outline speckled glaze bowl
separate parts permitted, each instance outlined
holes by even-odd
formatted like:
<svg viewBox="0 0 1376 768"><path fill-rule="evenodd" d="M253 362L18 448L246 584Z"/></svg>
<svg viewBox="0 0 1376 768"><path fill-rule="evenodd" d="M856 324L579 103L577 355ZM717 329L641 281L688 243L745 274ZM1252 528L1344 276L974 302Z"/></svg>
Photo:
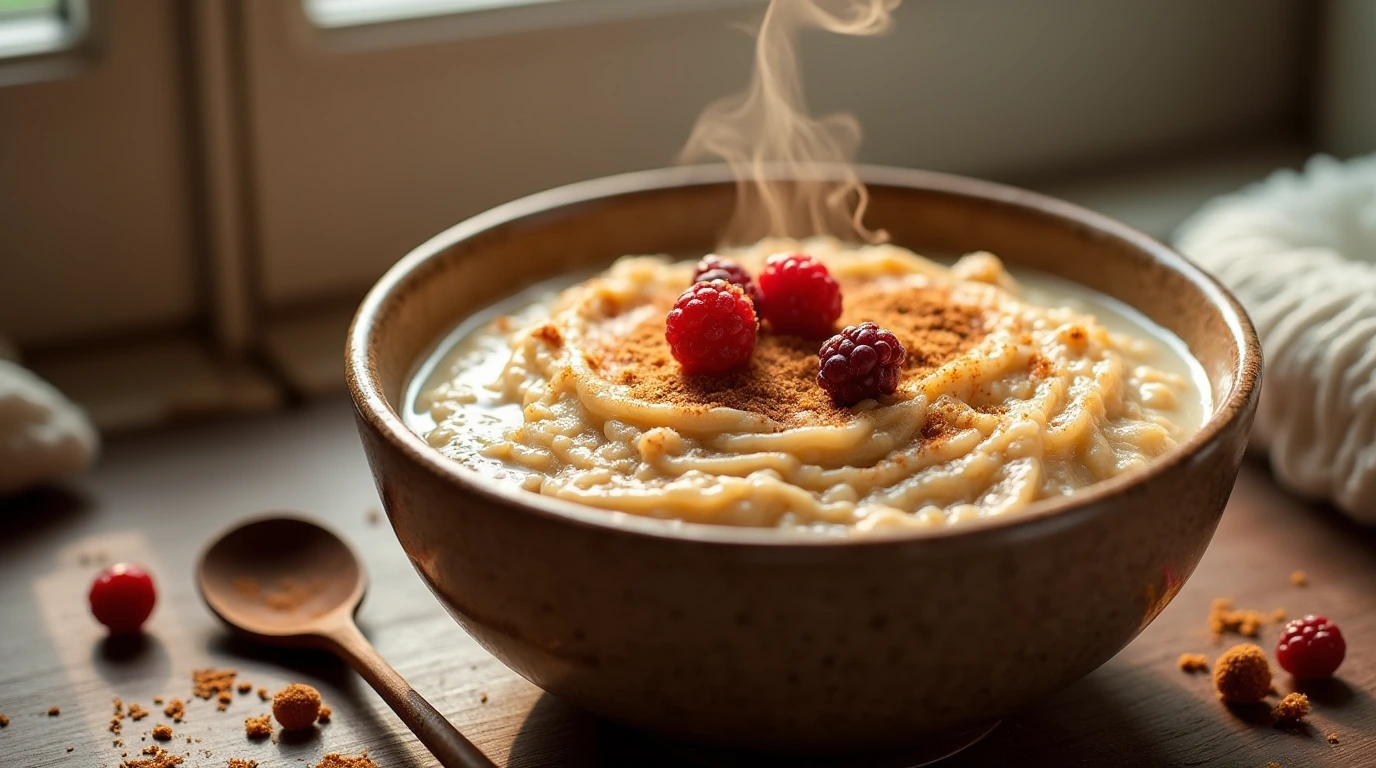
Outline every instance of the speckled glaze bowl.
<svg viewBox="0 0 1376 768"><path fill-rule="evenodd" d="M963 178L899 169L863 168L872 195L868 224L887 229L895 242L931 256L988 249L1009 262L1074 280L1130 304L1183 339L1208 373L1216 406L1197 435L1149 466L1061 499L1039 502L1022 514L953 528L850 541L808 539L782 531L691 525L616 516L485 479L432 449L398 416L408 379L441 338L465 317L505 295L568 270L602 267L626 253L702 254L711 250L733 207L734 186L723 168L699 167L645 172L572 185L505 205L453 227L413 251L384 276L363 302L347 338L347 376L366 453L394 530L421 576L461 625L496 657L542 688L596 714L637 727L707 742L767 749L850 750L908 745L986 725L1073 682L1118 653L1169 603L1204 553L1232 488L1257 402L1261 357L1251 323L1225 290L1165 245L1100 215L1029 192Z"/></svg>

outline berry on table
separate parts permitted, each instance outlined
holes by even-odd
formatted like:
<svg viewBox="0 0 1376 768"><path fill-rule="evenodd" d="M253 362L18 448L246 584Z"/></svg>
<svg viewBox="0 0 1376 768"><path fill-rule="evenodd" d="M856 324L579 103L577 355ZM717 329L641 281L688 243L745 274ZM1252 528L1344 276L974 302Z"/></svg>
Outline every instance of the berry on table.
<svg viewBox="0 0 1376 768"><path fill-rule="evenodd" d="M741 288L752 301L757 310L761 303L761 295L749 272L737 262L714 255L708 255L699 261L695 268L694 283L707 282L714 280L723 280Z"/></svg>
<svg viewBox="0 0 1376 768"><path fill-rule="evenodd" d="M857 326L850 326L824 343L819 351L818 385L828 392L838 405L849 406L866 399L876 398L882 394L891 394L896 390L906 350L893 334L871 322L864 322Z"/></svg>
<svg viewBox="0 0 1376 768"><path fill-rule="evenodd" d="M108 567L97 576L90 589L89 596L91 611L97 620L115 634L129 634L138 632L153 610L156 599L156 593L151 576L137 565L122 563Z"/></svg>
<svg viewBox="0 0 1376 768"><path fill-rule="evenodd" d="M825 266L807 254L777 254L768 258L765 266L758 279L762 300L761 308L763 316L774 331L814 338L826 337L831 333L842 312L842 298L840 288Z"/></svg>
<svg viewBox="0 0 1376 768"><path fill-rule="evenodd" d="M1279 665L1299 680L1314 680L1328 678L1337 670L1345 656L1345 641L1338 627L1324 616L1309 615L1292 621L1285 626L1277 645L1276 655Z"/></svg>
<svg viewBox="0 0 1376 768"><path fill-rule="evenodd" d="M722 280L695 284L680 296L667 316L665 336L671 352L686 374L721 374L743 367L749 363L756 341L758 322L753 304L740 287Z"/></svg>

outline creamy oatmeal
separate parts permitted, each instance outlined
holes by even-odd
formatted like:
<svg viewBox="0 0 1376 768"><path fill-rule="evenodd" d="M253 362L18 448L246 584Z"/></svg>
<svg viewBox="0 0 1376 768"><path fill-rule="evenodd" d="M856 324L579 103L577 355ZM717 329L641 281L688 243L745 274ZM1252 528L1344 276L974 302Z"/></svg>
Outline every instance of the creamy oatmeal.
<svg viewBox="0 0 1376 768"><path fill-rule="evenodd" d="M839 408L816 384L819 341L761 331L750 368L718 377L683 377L664 340L665 313L692 280L693 264L656 257L625 257L604 273L567 286L541 286L458 328L414 381L407 416L413 428L449 457L532 490L616 512L695 522L844 532L906 526L931 527L1015 512L1036 500L1066 494L1144 465L1195 431L1209 407L1205 376L1178 340L1131 310L1088 290L1042 276L1012 275L990 254L972 254L947 267L894 246L845 247L832 240L774 241L729 254L755 273L769 254L802 249L825 263L845 294L841 326L873 321L893 332L909 351L894 395Z"/></svg>

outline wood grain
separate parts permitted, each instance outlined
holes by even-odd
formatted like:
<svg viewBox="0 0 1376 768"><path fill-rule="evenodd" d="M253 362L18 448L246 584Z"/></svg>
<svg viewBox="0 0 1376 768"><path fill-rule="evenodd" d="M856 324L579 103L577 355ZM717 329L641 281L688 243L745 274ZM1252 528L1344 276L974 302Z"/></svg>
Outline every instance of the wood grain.
<svg viewBox="0 0 1376 768"><path fill-rule="evenodd" d="M192 668L233 666L243 678L273 690L295 680L316 685L334 710L333 721L305 737L252 743L244 735L243 719L269 710L254 694L238 696L226 712L193 698L170 746L188 754L187 766L225 766L230 756L257 759L263 766L312 765L324 752L369 753L384 768L437 765L378 697L342 663L320 653L261 649L231 637L200 603L191 576L197 550L208 537L234 518L271 509L299 509L327 521L358 549L373 580L359 622L376 647L412 685L501 766L668 766L701 764L680 749L584 715L541 692L491 658L446 615L415 575L384 520L369 521L378 504L346 402L331 399L281 414L170 429L113 442L98 469L61 491L40 491L0 503L0 711L12 720L0 733L0 762L7 766L118 766L121 754L107 729L113 695L153 710L152 696L190 698ZM1350 524L1328 509L1295 501L1274 487L1263 467L1248 465L1206 558L1177 599L1136 641L1102 668L1033 711L1010 719L974 748L943 766L1266 766L1376 766L1376 629L1376 533ZM1207 677L1180 673L1175 662L1181 652L1219 653L1204 624L1212 598L1233 597L1241 607L1324 613L1342 625L1350 647L1339 681L1309 691L1316 707L1307 730L1291 733L1239 718L1218 704ZM162 590L146 641L130 647L110 642L87 613L85 593L100 563L137 560L151 567ZM167 719L158 714L138 722L124 721L124 741L131 756L147 743L140 736ZM1311 587L1294 587L1288 575L1297 568L1310 574ZM1278 627L1264 629L1262 644L1270 649ZM1293 683L1280 675L1282 692Z"/></svg>

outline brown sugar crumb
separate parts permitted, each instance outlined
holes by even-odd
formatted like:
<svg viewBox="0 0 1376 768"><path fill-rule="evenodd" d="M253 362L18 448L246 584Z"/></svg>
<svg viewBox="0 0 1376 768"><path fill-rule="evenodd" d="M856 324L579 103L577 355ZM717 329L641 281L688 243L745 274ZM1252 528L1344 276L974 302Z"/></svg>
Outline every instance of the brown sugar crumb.
<svg viewBox="0 0 1376 768"><path fill-rule="evenodd" d="M149 746L141 753L147 757L143 759L126 760L121 763L121 768L172 768L183 764L184 758L169 752L157 746Z"/></svg>
<svg viewBox="0 0 1376 768"><path fill-rule="evenodd" d="M631 397L657 404L672 404L691 411L727 407L760 414L782 424L796 423L802 418L833 425L845 424L856 417L850 409L836 406L826 392L816 385L818 366L817 352L822 340L771 333L760 333L749 369L718 376L683 376L664 339L664 318L675 296L664 296L661 309L634 328L589 349L591 365L608 381L627 386ZM838 327L870 320L894 333L908 351L904 363L904 376L926 375L975 345L983 336L980 309L952 303L945 292L934 288L895 290L891 287L861 284L846 287L846 304Z"/></svg>
<svg viewBox="0 0 1376 768"><path fill-rule="evenodd" d="M7 727L9 724L9 719L5 714L0 714L0 728Z"/></svg>
<svg viewBox="0 0 1376 768"><path fill-rule="evenodd" d="M1230 632L1249 637L1257 637L1260 627L1273 621L1275 615L1253 610L1234 609L1232 599L1218 598L1212 602L1208 619L1209 627L1216 641L1224 634Z"/></svg>
<svg viewBox="0 0 1376 768"><path fill-rule="evenodd" d="M129 705L128 712L128 716L132 719L136 721L140 720L147 716L151 713L143 708L139 704L135 703Z"/></svg>
<svg viewBox="0 0 1376 768"><path fill-rule="evenodd" d="M163 697L154 697L152 700L154 704L160 706L164 704L164 700Z"/></svg>
<svg viewBox="0 0 1376 768"><path fill-rule="evenodd" d="M1253 704L1263 701L1271 689L1272 675L1266 655L1261 648L1253 644L1241 644L1229 649L1216 660L1214 671L1214 684L1221 698L1228 704Z"/></svg>
<svg viewBox="0 0 1376 768"><path fill-rule="evenodd" d="M55 717L60 715L60 706L51 706L47 711L47 715L51 717Z"/></svg>
<svg viewBox="0 0 1376 768"><path fill-rule="evenodd" d="M1277 608L1271 613L1271 621L1278 624L1283 623L1287 620L1288 616L1286 610Z"/></svg>
<svg viewBox="0 0 1376 768"><path fill-rule="evenodd" d="M233 699L233 693L228 689L220 691L217 695L217 710L221 711L225 711Z"/></svg>
<svg viewBox="0 0 1376 768"><path fill-rule="evenodd" d="M1299 570L1295 570L1290 576L1290 580L1293 585L1299 587L1305 587L1309 585L1309 580L1306 572Z"/></svg>
<svg viewBox="0 0 1376 768"><path fill-rule="evenodd" d="M172 718L174 722L182 722L184 715L184 702L179 698L173 698L166 706L163 711L166 716Z"/></svg>
<svg viewBox="0 0 1376 768"><path fill-rule="evenodd" d="M1335 745L1339 743L1339 738L1336 732L1331 732L1327 734L1326 739L1328 743Z"/></svg>
<svg viewBox="0 0 1376 768"><path fill-rule="evenodd" d="M230 758L228 762L228 768L257 768L258 764L255 760L239 758Z"/></svg>
<svg viewBox="0 0 1376 768"><path fill-rule="evenodd" d="M482 692L479 697L480 703L487 703L489 697L486 692Z"/></svg>
<svg viewBox="0 0 1376 768"><path fill-rule="evenodd" d="M314 768L377 768L376 764L365 754L351 757L335 753L329 753L324 756Z"/></svg>
<svg viewBox="0 0 1376 768"><path fill-rule="evenodd" d="M321 724L325 724L329 723L332 716L332 708L322 704L317 717L317 722Z"/></svg>
<svg viewBox="0 0 1376 768"><path fill-rule="evenodd" d="M192 675L193 687L193 693L197 698L208 699L218 696L221 692L232 690L237 670L202 669L193 671Z"/></svg>
<svg viewBox="0 0 1376 768"><path fill-rule="evenodd" d="M1185 653L1180 656L1178 660L1179 668L1183 671L1190 673L1203 672L1208 671L1208 659L1204 654L1192 653Z"/></svg>
<svg viewBox="0 0 1376 768"><path fill-rule="evenodd" d="M170 740L174 735L171 727L165 724L156 724L152 730L151 734L154 739L164 741Z"/></svg>
<svg viewBox="0 0 1376 768"><path fill-rule="evenodd" d="M257 739L266 738L272 735L273 728L271 722L271 717L268 713L257 717L250 717L245 720L245 731L248 738L253 739Z"/></svg>
<svg viewBox="0 0 1376 768"><path fill-rule="evenodd" d="M1307 717L1310 711L1310 704L1307 695L1300 693L1290 693L1284 697L1272 712L1272 716L1281 723L1297 723Z"/></svg>
<svg viewBox="0 0 1376 768"><path fill-rule="evenodd" d="M274 695L272 707L273 715L285 730L303 730L311 727L317 718L321 705L320 695L313 687L294 682Z"/></svg>
<svg viewBox="0 0 1376 768"><path fill-rule="evenodd" d="M241 694L247 694L251 692L253 688L253 684L248 681L241 681L236 685L236 690Z"/></svg>

